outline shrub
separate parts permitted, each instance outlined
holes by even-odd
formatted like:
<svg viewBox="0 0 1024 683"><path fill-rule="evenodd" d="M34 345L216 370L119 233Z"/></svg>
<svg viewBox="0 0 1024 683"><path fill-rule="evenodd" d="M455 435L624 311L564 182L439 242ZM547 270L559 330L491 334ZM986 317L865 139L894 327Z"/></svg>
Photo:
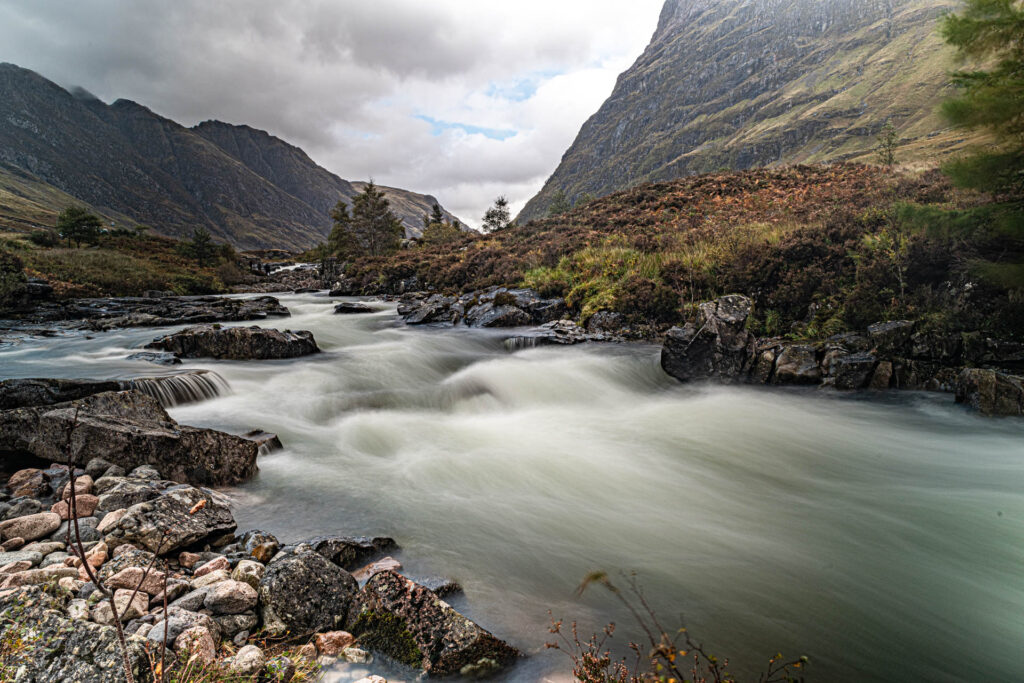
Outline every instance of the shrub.
<svg viewBox="0 0 1024 683"><path fill-rule="evenodd" d="M51 248L60 245L60 236L56 231L47 229L35 230L29 233L28 238L33 244L43 247Z"/></svg>

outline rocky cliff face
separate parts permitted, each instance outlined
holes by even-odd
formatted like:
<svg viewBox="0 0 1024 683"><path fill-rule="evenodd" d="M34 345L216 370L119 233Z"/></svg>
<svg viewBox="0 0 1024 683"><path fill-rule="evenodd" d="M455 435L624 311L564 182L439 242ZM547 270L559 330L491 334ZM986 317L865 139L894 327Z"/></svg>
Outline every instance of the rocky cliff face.
<svg viewBox="0 0 1024 683"><path fill-rule="evenodd" d="M931 158L964 145L963 134L945 129L935 107L948 94L946 74L953 62L937 34L936 18L960 4L955 0L667 0L651 43L634 65L620 76L611 96L585 124L542 191L526 205L521 220L543 216L554 192L562 189L572 200L584 193L602 195L641 183L727 168L740 169L771 164L866 158L885 122L892 121L900 134L899 160Z"/></svg>
<svg viewBox="0 0 1024 683"><path fill-rule="evenodd" d="M164 235L183 236L202 225L218 238L244 248L307 248L324 239L330 229L329 209L340 199L350 200L358 191L353 185L319 166L300 149L259 130L210 120L190 129L126 99L108 105L82 91L72 94L33 72L8 64L0 64L0 224L52 223L53 217L71 201L83 202L118 224L145 223ZM397 212L411 236L422 228L422 217L436 200L428 196L400 190L403 201Z"/></svg>

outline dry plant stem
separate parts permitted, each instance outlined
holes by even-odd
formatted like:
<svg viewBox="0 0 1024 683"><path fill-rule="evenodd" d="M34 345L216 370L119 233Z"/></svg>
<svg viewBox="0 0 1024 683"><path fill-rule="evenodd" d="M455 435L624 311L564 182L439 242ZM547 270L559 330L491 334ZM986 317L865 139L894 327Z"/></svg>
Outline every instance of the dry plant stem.
<svg viewBox="0 0 1024 683"><path fill-rule="evenodd" d="M128 683L135 683L135 678L132 671L127 642L117 609L113 592L102 584L87 561L81 537L77 514L77 505L74 456L72 450L72 443L74 431L77 427L80 407L76 406L72 420L67 433L65 448L69 478L70 499L69 504L69 530L73 526L74 530L75 550L88 576L93 583L108 600L113 614L116 632L121 650L124 672Z"/></svg>
<svg viewBox="0 0 1024 683"><path fill-rule="evenodd" d="M165 656L167 647L168 629L167 624L164 625L162 644L160 655L160 683L163 683L165 672ZM167 575L165 571L163 583L163 617L165 621L168 619Z"/></svg>

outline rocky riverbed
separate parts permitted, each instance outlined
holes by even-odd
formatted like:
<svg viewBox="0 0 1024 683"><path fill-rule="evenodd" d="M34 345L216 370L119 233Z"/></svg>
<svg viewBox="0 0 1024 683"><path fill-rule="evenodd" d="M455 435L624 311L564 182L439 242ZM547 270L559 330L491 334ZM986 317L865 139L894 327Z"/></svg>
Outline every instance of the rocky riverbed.
<svg viewBox="0 0 1024 683"><path fill-rule="evenodd" d="M383 554L397 547L393 539L321 536L286 545L272 535L256 530L239 534L228 502L213 490L166 479L150 464L127 469L108 460L94 457L81 470L56 463L13 472L0 495L0 603L4 633L34 634L32 645L13 657L20 681L123 681L115 619L123 623L130 663L137 680L150 680L153 659L193 660L256 680L288 681L298 667L331 666L340 660L363 664L377 655L435 676L491 674L516 659L517 651L450 607L441 597L459 588L453 584L419 585L397 573L402 565ZM269 656L263 646L269 637L293 646L288 655Z"/></svg>

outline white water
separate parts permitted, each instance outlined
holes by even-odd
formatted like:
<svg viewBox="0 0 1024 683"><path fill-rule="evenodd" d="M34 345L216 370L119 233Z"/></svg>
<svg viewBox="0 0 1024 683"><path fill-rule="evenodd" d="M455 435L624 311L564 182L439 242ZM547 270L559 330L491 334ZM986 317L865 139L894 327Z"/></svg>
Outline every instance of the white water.
<svg viewBox="0 0 1024 683"><path fill-rule="evenodd" d="M385 304L374 316L335 316L329 299L306 295L282 298L295 317L266 324L313 331L325 354L282 362L190 362L184 367L215 370L231 384L231 394L170 410L180 422L241 432L257 427L280 434L286 450L262 457L258 478L233 492L240 528L262 528L290 541L318 533L384 534L398 538L408 573L451 575L467 589L453 604L531 655L504 679L524 681L564 677L566 661L545 649L547 610L594 628L614 619L623 638L636 633L626 614L597 589L576 600L573 589L589 570L635 570L668 623L683 614L691 631L746 675L776 651L811 656L810 681L1016 680L1024 665L1024 421L979 418L954 405L947 395L895 394L867 400L824 392L682 387L660 372L656 347L615 345L506 351L503 333L404 328ZM120 377L161 373L159 367L122 358L161 330L131 330L84 337L42 339L0 351L0 376Z"/></svg>

